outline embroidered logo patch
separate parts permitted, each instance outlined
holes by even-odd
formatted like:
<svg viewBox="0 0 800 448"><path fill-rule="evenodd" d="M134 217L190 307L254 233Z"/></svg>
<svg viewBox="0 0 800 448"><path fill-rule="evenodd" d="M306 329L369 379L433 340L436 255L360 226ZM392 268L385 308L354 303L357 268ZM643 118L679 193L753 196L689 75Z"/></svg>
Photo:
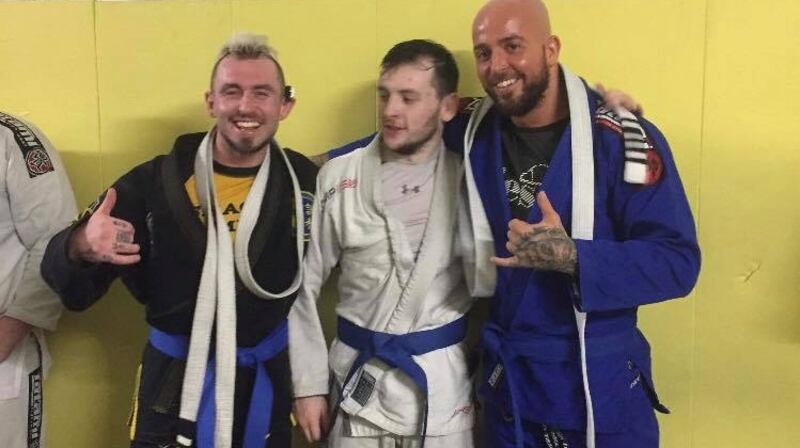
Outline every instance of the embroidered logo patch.
<svg viewBox="0 0 800 448"><path fill-rule="evenodd" d="M496 387L499 381L502 376L503 370L503 364L497 364L493 370L489 378L488 379L488 383L492 388Z"/></svg>
<svg viewBox="0 0 800 448"><path fill-rule="evenodd" d="M357 188L358 184L358 180L354 178L344 178L337 184L326 191L322 199L322 203L323 209L328 200L329 200L337 193L347 189L353 189Z"/></svg>
<svg viewBox="0 0 800 448"><path fill-rule="evenodd" d="M543 439L547 448L570 448L563 433L557 429L550 427L546 425L542 425L542 433Z"/></svg>
<svg viewBox="0 0 800 448"><path fill-rule="evenodd" d="M42 369L40 367L29 374L29 402L28 419L28 448L39 448L41 444L41 440L43 401L42 376Z"/></svg>
<svg viewBox="0 0 800 448"><path fill-rule="evenodd" d="M362 406L364 406L374 390L375 382L375 378L370 374L364 370L362 370L357 384L354 390L350 395L350 397Z"/></svg>
<svg viewBox="0 0 800 448"><path fill-rule="evenodd" d="M312 214L312 208L314 200L314 196L311 192L303 191L301 193L303 207L304 225L304 241L309 243L310 239L311 230Z"/></svg>
<svg viewBox="0 0 800 448"><path fill-rule="evenodd" d="M11 131L25 161L29 177L32 178L55 170L43 144L31 129L23 122L9 115L0 112L0 125L4 126Z"/></svg>

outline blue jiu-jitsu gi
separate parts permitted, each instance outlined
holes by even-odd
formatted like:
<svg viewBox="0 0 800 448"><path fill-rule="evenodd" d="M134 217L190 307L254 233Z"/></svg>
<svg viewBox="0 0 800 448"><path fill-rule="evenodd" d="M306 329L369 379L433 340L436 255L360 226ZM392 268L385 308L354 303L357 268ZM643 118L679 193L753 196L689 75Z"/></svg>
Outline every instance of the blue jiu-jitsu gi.
<svg viewBox="0 0 800 448"><path fill-rule="evenodd" d="M649 345L637 327L637 306L687 295L697 279L700 257L692 215L667 142L655 126L644 120L638 125L631 115L622 118L602 107L599 98L565 70L570 96L571 120L560 140L541 185L577 246L576 276L521 268L499 268L490 319L483 332L484 376L479 386L487 401L487 429L491 446L582 446L643 448L658 446L658 429L653 410L667 411L659 402L651 378ZM495 253L501 257L512 256L506 248L508 223L512 218L503 171L501 126L505 118L485 99L474 106L470 117L458 117L448 130L450 148L462 142L472 173L472 186L485 212ZM527 222L539 222L543 215L535 204ZM583 135L583 152L575 150Z"/></svg>

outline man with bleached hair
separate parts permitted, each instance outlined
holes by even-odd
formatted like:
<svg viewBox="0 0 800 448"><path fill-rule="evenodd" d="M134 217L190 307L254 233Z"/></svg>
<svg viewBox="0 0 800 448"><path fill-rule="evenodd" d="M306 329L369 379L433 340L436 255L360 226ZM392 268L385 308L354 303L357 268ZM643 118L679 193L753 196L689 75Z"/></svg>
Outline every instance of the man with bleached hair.
<svg viewBox="0 0 800 448"><path fill-rule="evenodd" d="M216 122L208 133L179 136L172 151L139 165L116 181L83 217L54 237L47 250L42 272L68 309L84 310L102 297L113 280L120 277L133 296L145 306L150 333L142 358L130 429L132 447L195 446L202 448L290 448L290 392L286 317L299 287L304 246L317 169L307 158L278 144L275 137L280 122L290 114L295 101L276 56L261 36L238 34L223 46L213 66L209 91L205 95L206 108Z"/></svg>

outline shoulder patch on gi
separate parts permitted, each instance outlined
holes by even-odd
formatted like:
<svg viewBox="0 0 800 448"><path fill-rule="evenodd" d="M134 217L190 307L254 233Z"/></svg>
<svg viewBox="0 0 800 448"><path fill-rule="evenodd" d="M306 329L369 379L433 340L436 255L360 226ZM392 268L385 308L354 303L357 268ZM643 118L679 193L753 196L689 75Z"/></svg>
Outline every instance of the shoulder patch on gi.
<svg viewBox="0 0 800 448"><path fill-rule="evenodd" d="M636 116L623 109L613 111L602 105L597 111L595 117L595 123L609 129L622 136L625 150L624 180L629 183L643 185L653 185L659 181L663 173L663 164L661 159Z"/></svg>
<svg viewBox="0 0 800 448"><path fill-rule="evenodd" d="M12 116L0 112L0 125L4 126L11 131L22 153L30 179L55 170L45 147L36 135L26 124Z"/></svg>

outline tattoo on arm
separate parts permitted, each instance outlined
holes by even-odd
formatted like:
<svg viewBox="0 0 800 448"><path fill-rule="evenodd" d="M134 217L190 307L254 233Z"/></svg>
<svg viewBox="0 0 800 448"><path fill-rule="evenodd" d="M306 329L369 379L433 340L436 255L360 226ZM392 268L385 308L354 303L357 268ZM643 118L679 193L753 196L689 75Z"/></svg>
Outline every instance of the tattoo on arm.
<svg viewBox="0 0 800 448"><path fill-rule="evenodd" d="M577 262L577 250L574 242L566 233L564 229L551 227L535 227L522 236L515 253L521 264L536 269L562 272L571 275L575 273Z"/></svg>

